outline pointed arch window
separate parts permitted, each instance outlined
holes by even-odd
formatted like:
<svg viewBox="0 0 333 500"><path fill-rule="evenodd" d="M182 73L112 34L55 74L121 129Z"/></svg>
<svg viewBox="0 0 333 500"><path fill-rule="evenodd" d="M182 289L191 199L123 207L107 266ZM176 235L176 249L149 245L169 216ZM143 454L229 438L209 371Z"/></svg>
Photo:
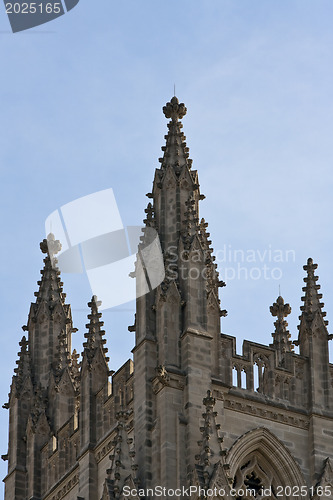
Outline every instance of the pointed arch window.
<svg viewBox="0 0 333 500"><path fill-rule="evenodd" d="M239 438L230 449L226 457L226 460L230 467L230 476L232 479L232 486L234 493L233 497L238 500L244 500L249 498L283 500L289 499L285 493L290 487L294 487L295 494L292 500L303 500L301 494L301 487L306 484L303 476L298 464L292 456L290 452L278 438L266 428L261 427L249 431ZM253 493L251 497L249 490Z"/></svg>

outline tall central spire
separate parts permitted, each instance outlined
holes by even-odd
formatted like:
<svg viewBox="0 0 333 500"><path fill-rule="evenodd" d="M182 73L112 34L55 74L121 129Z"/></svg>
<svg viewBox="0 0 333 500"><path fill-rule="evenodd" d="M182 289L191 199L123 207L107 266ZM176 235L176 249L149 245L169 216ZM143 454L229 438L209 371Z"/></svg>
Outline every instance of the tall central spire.
<svg viewBox="0 0 333 500"><path fill-rule="evenodd" d="M212 377L218 377L221 357L220 328L220 316L227 313L221 310L217 289L225 284L219 280L206 222L199 219L199 203L204 197L200 192L198 173L193 169L180 120L186 115L186 107L174 96L163 108L164 116L169 119L165 145L162 147L163 157L159 159L161 167L156 169L152 192L146 195L152 200L147 206L145 223L147 227L153 227L158 233L164 258L165 279L157 288L137 299L136 326L136 345L133 352L136 371L134 382L134 399L135 431L139 460L139 478L149 477L154 467L154 458L149 443L153 441L152 432L155 421L159 422L157 430L163 451L160 461L158 483L171 487L173 475L177 476L175 455L179 412L179 408L183 407L187 427L185 431L189 441L185 452L188 470L192 465L191 461L197 450L196 444L198 436L198 410L201 406L202 397L211 386ZM180 373L186 374L186 385L179 378Z"/></svg>

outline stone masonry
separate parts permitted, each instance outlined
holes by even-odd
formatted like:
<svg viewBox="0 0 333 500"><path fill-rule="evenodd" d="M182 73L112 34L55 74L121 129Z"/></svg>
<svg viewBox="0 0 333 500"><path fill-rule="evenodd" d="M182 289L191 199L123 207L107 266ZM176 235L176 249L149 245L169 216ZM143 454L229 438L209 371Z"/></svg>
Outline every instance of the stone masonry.
<svg viewBox="0 0 333 500"><path fill-rule="evenodd" d="M40 245L45 257L35 301L31 306L7 403L2 406L9 410L9 453L1 457L8 462L8 473L5 479L5 500L100 500L146 498L236 499L255 498L290 499L333 499L333 365L329 363L328 348L329 335L314 262L309 258L306 264L298 340L291 342L286 319L291 309L280 295L270 309L275 325L272 344L266 346L249 341L244 342L242 355L236 354L235 338L221 333L220 320L227 312L220 307L219 288L225 285L219 278L205 220L199 218L199 203L204 197L200 192L197 170L193 170L181 122L187 110L174 96L162 110L169 122L160 168L156 169L144 223L158 232L165 265L165 280L155 289L137 299L135 324L128 328L136 333L132 359L115 371L110 370L98 299L94 296L88 304L90 310L81 359L71 345L71 336L74 331L70 304L66 304L59 269L54 265L60 244L51 233ZM137 286L140 287L140 263L138 259L136 266ZM148 234L144 231L140 245L144 245ZM294 344L299 346L299 354L294 353ZM157 487L165 488L161 496Z"/></svg>

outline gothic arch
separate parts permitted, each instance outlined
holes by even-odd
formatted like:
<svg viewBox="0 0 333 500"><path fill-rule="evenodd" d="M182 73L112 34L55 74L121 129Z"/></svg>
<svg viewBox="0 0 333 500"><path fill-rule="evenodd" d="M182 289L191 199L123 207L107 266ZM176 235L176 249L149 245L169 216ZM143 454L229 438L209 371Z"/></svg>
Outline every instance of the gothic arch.
<svg viewBox="0 0 333 500"><path fill-rule="evenodd" d="M301 487L306 484L300 469L289 451L277 437L266 428L261 427L250 431L244 434L236 441L227 454L226 461L230 466L230 477L233 478L233 485L235 489L243 487L255 488L260 486L267 489L272 488L272 496L264 496L259 498L274 498L278 487L282 488L282 495L284 494L286 486L295 487L295 494L293 494L293 500L306 498L301 496ZM279 496L279 499L287 499L289 495Z"/></svg>

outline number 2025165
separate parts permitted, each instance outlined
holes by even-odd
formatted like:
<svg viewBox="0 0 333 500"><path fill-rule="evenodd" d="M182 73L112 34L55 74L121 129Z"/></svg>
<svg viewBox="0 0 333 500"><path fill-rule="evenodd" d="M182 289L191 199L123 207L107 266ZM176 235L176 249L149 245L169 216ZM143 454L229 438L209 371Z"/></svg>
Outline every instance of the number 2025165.
<svg viewBox="0 0 333 500"><path fill-rule="evenodd" d="M60 2L50 3L52 2L46 3L33 2L29 3L27 2L21 3L15 2L10 4L10 2L5 4L7 14L60 14L62 11L62 6Z"/></svg>

